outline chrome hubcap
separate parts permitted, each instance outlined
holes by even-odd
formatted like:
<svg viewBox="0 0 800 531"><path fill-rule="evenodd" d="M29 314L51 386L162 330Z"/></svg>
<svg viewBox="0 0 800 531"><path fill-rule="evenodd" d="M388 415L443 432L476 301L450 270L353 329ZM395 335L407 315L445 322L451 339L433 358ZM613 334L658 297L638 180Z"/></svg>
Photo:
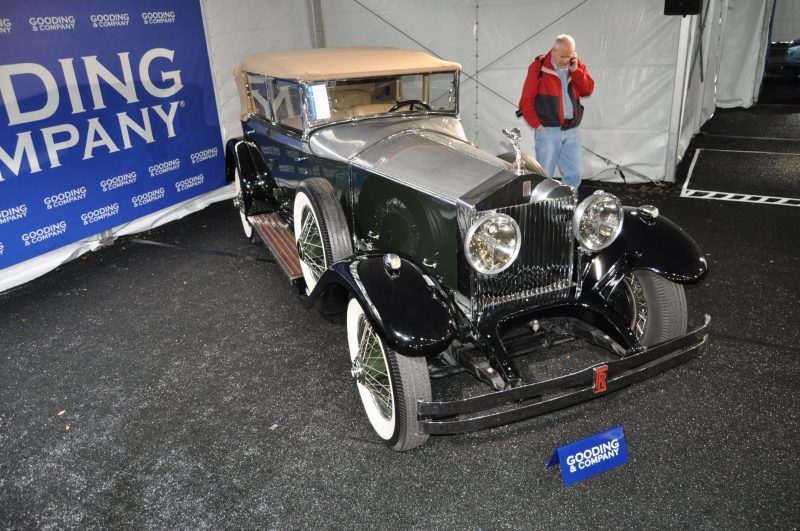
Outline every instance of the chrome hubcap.
<svg viewBox="0 0 800 531"><path fill-rule="evenodd" d="M360 358L357 358L352 361L351 369L351 373L352 377L356 379L357 383L363 384L364 370L361 364Z"/></svg>

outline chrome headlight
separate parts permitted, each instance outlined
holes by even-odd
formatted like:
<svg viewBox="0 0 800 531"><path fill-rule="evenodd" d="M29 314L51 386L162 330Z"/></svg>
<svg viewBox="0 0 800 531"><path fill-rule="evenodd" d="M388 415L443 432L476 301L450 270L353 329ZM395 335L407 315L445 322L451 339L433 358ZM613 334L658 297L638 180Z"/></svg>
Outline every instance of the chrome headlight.
<svg viewBox="0 0 800 531"><path fill-rule="evenodd" d="M489 275L497 274L508 268L518 256L522 242L520 229L515 220L506 214L496 213L490 213L477 220L470 228L467 233L464 245L464 251L468 262L478 272Z"/></svg>
<svg viewBox="0 0 800 531"><path fill-rule="evenodd" d="M621 203L614 195L598 190L581 202L576 209L573 221L573 227L574 233L582 248L588 251L598 251L608 246L617 238L621 231L624 215Z"/></svg>

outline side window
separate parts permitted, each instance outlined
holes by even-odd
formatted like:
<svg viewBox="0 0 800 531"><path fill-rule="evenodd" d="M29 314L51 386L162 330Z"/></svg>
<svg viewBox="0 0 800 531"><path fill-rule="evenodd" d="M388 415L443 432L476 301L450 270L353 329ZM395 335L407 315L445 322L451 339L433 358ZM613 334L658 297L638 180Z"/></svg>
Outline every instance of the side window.
<svg viewBox="0 0 800 531"><path fill-rule="evenodd" d="M303 130L302 117L302 107L301 100L300 85L296 82L273 79L270 85L275 121L285 126L298 130Z"/></svg>
<svg viewBox="0 0 800 531"><path fill-rule="evenodd" d="M264 76L247 73L247 79L249 90L249 94L251 101L251 109L259 116L269 121L272 121L272 114L269 102L269 92L267 83Z"/></svg>

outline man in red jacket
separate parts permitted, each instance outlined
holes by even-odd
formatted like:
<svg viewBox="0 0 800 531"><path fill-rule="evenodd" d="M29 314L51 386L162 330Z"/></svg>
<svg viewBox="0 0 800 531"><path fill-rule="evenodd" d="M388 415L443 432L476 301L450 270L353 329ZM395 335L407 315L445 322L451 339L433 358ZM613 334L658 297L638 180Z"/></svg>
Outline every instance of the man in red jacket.
<svg viewBox="0 0 800 531"><path fill-rule="evenodd" d="M578 128L584 111L579 98L593 94L594 83L584 63L579 60L575 51L575 41L570 35L559 35L549 52L536 58L529 68L523 88L519 106L526 121L535 131L536 158L551 178L557 164L563 177L563 183L577 188L580 183L582 174L582 146Z"/></svg>

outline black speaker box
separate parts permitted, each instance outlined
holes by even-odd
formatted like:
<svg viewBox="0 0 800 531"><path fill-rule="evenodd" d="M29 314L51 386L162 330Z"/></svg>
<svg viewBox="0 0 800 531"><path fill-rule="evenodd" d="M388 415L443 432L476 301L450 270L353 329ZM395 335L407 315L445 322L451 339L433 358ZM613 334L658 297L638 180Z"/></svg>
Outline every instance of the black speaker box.
<svg viewBox="0 0 800 531"><path fill-rule="evenodd" d="M664 15L696 15L701 14L703 4L702 0L665 0L664 9Z"/></svg>

